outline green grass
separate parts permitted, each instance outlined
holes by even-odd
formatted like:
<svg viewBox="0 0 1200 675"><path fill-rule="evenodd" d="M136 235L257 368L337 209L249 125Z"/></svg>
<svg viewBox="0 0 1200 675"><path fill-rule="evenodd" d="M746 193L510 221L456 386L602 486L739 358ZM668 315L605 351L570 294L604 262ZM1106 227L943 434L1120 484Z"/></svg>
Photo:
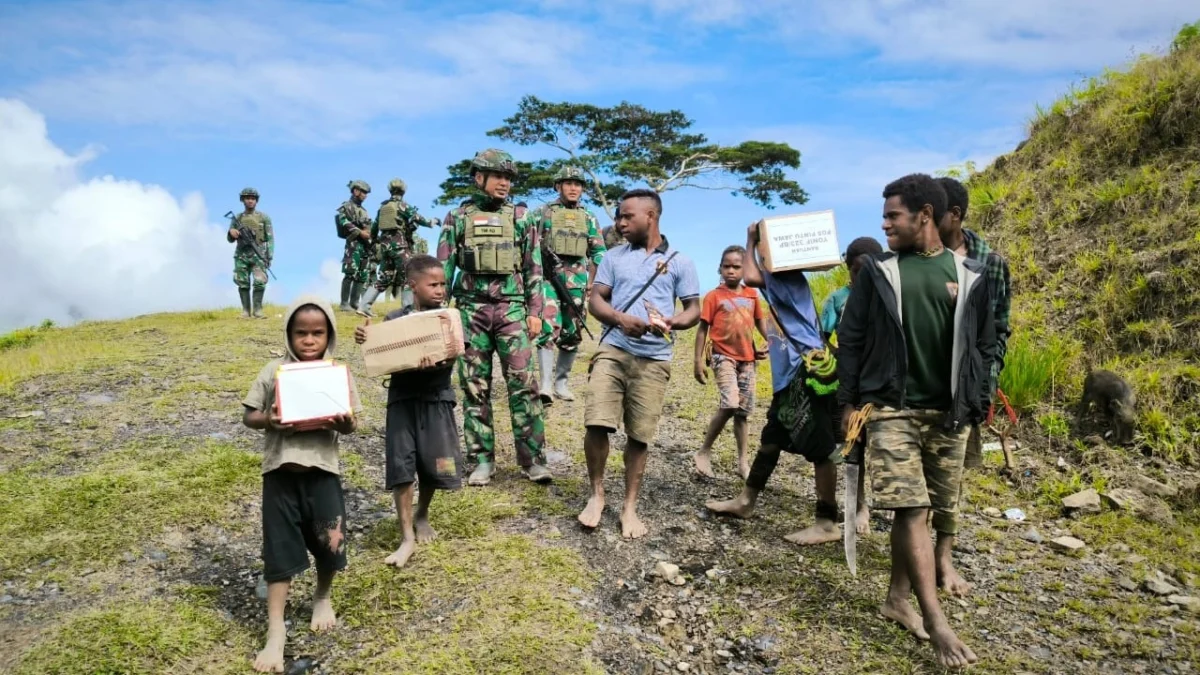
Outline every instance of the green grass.
<svg viewBox="0 0 1200 675"><path fill-rule="evenodd" d="M0 336L0 351L21 347L29 346L43 337L50 330L55 326L54 322L47 319L39 327L22 328Z"/></svg>
<svg viewBox="0 0 1200 675"><path fill-rule="evenodd" d="M1057 336L1018 331L1009 342L1004 366L999 385L1017 410L1029 411L1049 398L1053 387L1063 388L1065 377L1078 349L1077 345L1068 339Z"/></svg>

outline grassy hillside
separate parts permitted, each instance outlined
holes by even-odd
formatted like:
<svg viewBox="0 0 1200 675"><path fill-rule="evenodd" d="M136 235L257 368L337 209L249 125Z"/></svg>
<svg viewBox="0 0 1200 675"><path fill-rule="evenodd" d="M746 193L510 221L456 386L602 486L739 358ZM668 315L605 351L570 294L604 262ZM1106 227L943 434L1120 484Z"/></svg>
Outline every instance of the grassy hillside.
<svg viewBox="0 0 1200 675"><path fill-rule="evenodd" d="M1140 445L1161 456L1194 464L1200 442L1200 42L1195 25L1183 30L1167 56L1141 58L1126 70L1110 70L1075 87L1049 107L1036 111L1027 141L970 180L971 211L969 226L977 227L1009 258L1015 289L1014 316L1016 361L1039 358L1061 367L1051 370L1062 378L1044 393L1056 405L1077 400L1087 366L1108 367L1126 376L1140 395Z"/></svg>

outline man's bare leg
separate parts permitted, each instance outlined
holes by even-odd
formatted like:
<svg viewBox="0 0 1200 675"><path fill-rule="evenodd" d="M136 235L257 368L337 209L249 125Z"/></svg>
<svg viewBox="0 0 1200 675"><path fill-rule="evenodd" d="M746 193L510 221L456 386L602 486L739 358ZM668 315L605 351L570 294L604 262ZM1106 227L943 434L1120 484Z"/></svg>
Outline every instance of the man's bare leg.
<svg viewBox="0 0 1200 675"><path fill-rule="evenodd" d="M923 508L897 509L892 534L892 557L902 556L908 580L916 594L923 618L923 623L933 645L939 664L947 668L961 668L977 661L977 657L970 648L961 641L950 627L938 601L934 556L927 525L928 509ZM892 603L895 599L890 588L886 604Z"/></svg>
<svg viewBox="0 0 1200 675"><path fill-rule="evenodd" d="M935 560L936 574L938 586L943 588L953 596L958 597L966 597L972 589L972 585L960 576L953 564L952 553L955 535L942 532L938 532L935 550Z"/></svg>
<svg viewBox="0 0 1200 675"><path fill-rule="evenodd" d="M418 544L427 544L437 539L437 533L429 522L429 508L436 491L432 486L419 491L417 508L414 517L414 525L416 537Z"/></svg>
<svg viewBox="0 0 1200 675"><path fill-rule="evenodd" d="M758 498L774 470L778 462L781 449L775 445L764 445L757 451L743 490L737 497L724 501L711 501L706 503L706 508L716 513L745 519L752 516Z"/></svg>
<svg viewBox="0 0 1200 675"><path fill-rule="evenodd" d="M591 490L591 495L584 509L578 517L579 522L586 528L596 528L600 523L605 505L604 487L603 483L606 464L609 453L609 436L607 431L602 428L594 427L587 427L585 434L585 453Z"/></svg>
<svg viewBox="0 0 1200 675"><path fill-rule="evenodd" d="M325 571L318 569L316 586L314 593L312 619L310 629L315 632L322 632L333 628L336 624L336 615L331 604L331 585L336 572L332 570Z"/></svg>
<svg viewBox="0 0 1200 675"><path fill-rule="evenodd" d="M644 473L648 458L648 445L632 439L628 439L624 457L625 469L625 494L624 503L620 519L622 526L622 533L625 538L637 539L646 535L648 530L637 515L637 502Z"/></svg>
<svg viewBox="0 0 1200 675"><path fill-rule="evenodd" d="M856 531L858 535L867 535L870 531L870 513L866 504L865 491L866 473L865 468L860 468L858 481L857 504L857 508L855 521L856 527Z"/></svg>
<svg viewBox="0 0 1200 675"><path fill-rule="evenodd" d="M692 456L697 473L710 478L715 477L711 462L711 448L729 420L733 416L734 410L721 408L715 412L708 425L702 448Z"/></svg>
<svg viewBox="0 0 1200 675"><path fill-rule="evenodd" d="M402 537L402 543L397 550L385 558L384 564L401 568L406 564L415 551L416 541L414 534L413 511L412 501L415 482L409 482L393 489L393 495ZM422 499L427 491L423 488L421 492Z"/></svg>
<svg viewBox="0 0 1200 675"><path fill-rule="evenodd" d="M281 581L268 583L268 631L266 645L257 655L253 665L254 669L258 672L284 672L284 648L286 641L286 626L284 620L284 616L291 580L286 579Z"/></svg>
<svg viewBox="0 0 1200 675"><path fill-rule="evenodd" d="M787 541L800 545L817 545L841 540L842 535L836 519L836 500L837 466L827 460L814 465L814 473L818 503L833 505L833 517L823 514L819 510L814 525L783 537Z"/></svg>
<svg viewBox="0 0 1200 675"><path fill-rule="evenodd" d="M897 622L917 638L923 640L929 640L929 634L925 629L920 614L915 611L910 602L912 590L905 557L898 553L896 530L892 529L891 544L893 551L891 559L891 576L888 594L880 610L881 614L886 618ZM892 514L894 519L894 511L885 511L886 514Z"/></svg>
<svg viewBox="0 0 1200 675"><path fill-rule="evenodd" d="M734 434L737 445L738 457L738 471L740 476L745 480L749 476L750 468L750 461L748 453L748 425L747 418L743 416L735 414L733 419L734 423Z"/></svg>

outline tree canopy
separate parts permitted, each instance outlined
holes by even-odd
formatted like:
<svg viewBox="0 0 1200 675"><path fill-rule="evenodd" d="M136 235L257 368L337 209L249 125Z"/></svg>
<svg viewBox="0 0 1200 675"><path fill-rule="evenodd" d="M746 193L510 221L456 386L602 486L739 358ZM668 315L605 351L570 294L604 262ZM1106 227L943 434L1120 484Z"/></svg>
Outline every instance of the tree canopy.
<svg viewBox="0 0 1200 675"><path fill-rule="evenodd" d="M679 110L660 112L626 102L610 107L576 103L549 103L532 96L523 97L515 114L503 121L503 125L488 132L489 136L523 146L541 145L558 151L558 157L518 163L519 175L510 194L515 199L548 199L554 195L553 176L564 165L580 166L589 177L584 199L613 218L616 201L625 190L641 183L660 193L686 187L711 190L726 190L736 196L743 196L769 209L777 203L796 205L805 203L809 197L797 182L788 178L784 171L800 167L800 152L785 143L749 140L730 147L709 141L704 135L688 131L694 122ZM455 204L474 192L474 185L469 175L470 158L448 167L449 178L441 184L440 204Z"/></svg>

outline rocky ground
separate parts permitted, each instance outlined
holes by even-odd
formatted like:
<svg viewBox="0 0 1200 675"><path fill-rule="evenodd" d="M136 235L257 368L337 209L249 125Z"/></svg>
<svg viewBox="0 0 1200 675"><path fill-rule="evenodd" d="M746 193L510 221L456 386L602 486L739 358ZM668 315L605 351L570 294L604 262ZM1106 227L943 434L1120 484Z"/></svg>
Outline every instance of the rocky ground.
<svg viewBox="0 0 1200 675"><path fill-rule="evenodd" d="M433 506L440 541L420 548L409 567L399 573L380 563L398 541L389 495L382 490L383 387L361 374L361 360L347 345L354 320L342 317L343 354L355 368L368 410L360 431L342 447L352 557L334 592L342 623L335 632L316 636L307 628L311 574L301 576L290 605L289 672L921 673L938 671L930 649L878 615L888 573L888 522L879 516L859 545L858 577L849 576L840 544L800 549L781 538L812 521L812 469L796 457L785 457L754 518L745 522L712 516L702 504L738 492L730 433L717 444L717 480L701 480L692 472L690 458L715 403L716 394L691 380L690 334L681 335L666 411L648 468L641 511L651 533L643 540L623 541L613 508L595 532L582 531L574 519L585 500L581 402L557 402L548 410L548 438L556 481L549 489L528 484L515 469L505 405L498 404L500 476L490 487L439 495ZM244 672L265 630L265 589L259 580L257 433L241 427L239 401L258 368L282 347L280 320L240 321L229 312L149 317L52 331L32 345L0 352L0 559L0 671L21 673L174 672ZM982 658L975 673L1187 673L1200 664L1196 479L1189 471L1107 446L1101 438L1074 441L1022 427L1017 471L1002 473L999 452L970 477L956 563L976 589L965 599L942 598L954 626ZM607 486L611 505L622 497L620 452L612 453ZM765 376L751 434L755 437L770 398ZM587 360L580 358L571 385L582 395Z"/></svg>

